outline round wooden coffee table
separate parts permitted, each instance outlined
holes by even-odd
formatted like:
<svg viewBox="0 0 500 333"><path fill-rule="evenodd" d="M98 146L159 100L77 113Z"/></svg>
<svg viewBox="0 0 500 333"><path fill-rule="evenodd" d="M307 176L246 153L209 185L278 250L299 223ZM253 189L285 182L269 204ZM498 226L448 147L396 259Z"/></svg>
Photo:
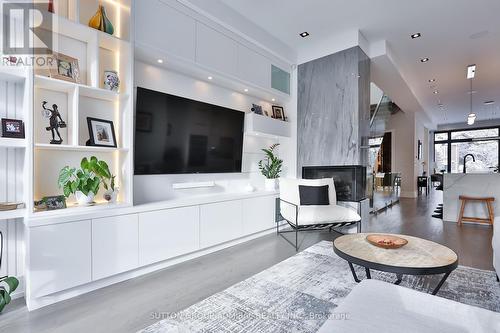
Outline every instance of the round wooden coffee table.
<svg viewBox="0 0 500 333"><path fill-rule="evenodd" d="M370 269L386 272L395 273L397 277L395 284L400 284L403 275L425 275L444 274L441 280L433 291L433 296L437 293L452 271L458 267L458 256L454 251L444 246L434 242L419 238L410 236L393 234L395 236L401 237L407 240L409 244L397 249L384 249L371 244L366 240L366 236L374 233L358 233L341 236L334 240L333 245L334 252L340 257L347 261L356 282L360 282L354 270L353 263L365 267L367 279L371 279Z"/></svg>

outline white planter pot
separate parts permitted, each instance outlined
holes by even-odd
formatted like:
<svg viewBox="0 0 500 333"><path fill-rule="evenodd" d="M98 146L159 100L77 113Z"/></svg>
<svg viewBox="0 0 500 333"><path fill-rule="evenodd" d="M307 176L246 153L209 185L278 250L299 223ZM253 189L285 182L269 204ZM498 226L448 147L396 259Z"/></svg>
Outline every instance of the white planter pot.
<svg viewBox="0 0 500 333"><path fill-rule="evenodd" d="M278 179L265 179L265 189L269 191L274 191L276 190L277 180Z"/></svg>
<svg viewBox="0 0 500 333"><path fill-rule="evenodd" d="M110 189L105 192L103 196L105 200L109 202L110 203L116 203L118 194L119 192L119 188L117 187L116 186L114 191Z"/></svg>
<svg viewBox="0 0 500 333"><path fill-rule="evenodd" d="M76 193L75 191L75 197L79 205L83 205L83 206L92 204L94 199L95 194L91 192L88 193L88 195L86 195L82 192L81 191L77 191Z"/></svg>

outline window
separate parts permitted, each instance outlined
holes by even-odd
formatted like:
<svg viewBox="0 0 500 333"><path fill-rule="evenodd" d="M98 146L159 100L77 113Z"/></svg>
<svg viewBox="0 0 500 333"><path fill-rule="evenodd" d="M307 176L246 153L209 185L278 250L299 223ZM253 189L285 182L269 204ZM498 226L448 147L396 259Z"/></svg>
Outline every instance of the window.
<svg viewBox="0 0 500 333"><path fill-rule="evenodd" d="M440 141L449 139L448 138L448 132L444 132L446 133L435 133L435 141Z"/></svg>
<svg viewBox="0 0 500 333"><path fill-rule="evenodd" d="M446 143L442 144L435 144L435 168L437 172L445 172L447 171L448 161L448 145L449 144Z"/></svg>
<svg viewBox="0 0 500 333"><path fill-rule="evenodd" d="M499 133L499 129L497 128L493 128L489 129L483 129L477 130L461 131L451 132L451 138L452 140L459 139L470 139L494 137L498 137Z"/></svg>
<svg viewBox="0 0 500 333"><path fill-rule="evenodd" d="M434 133L435 144L434 151L435 170L455 173L459 173L463 172L464 166L464 156L468 154L473 154L475 161L469 156L467 160L467 172L492 172L494 168L500 164L500 140L498 139L500 132L500 127L489 128L469 130L459 130Z"/></svg>

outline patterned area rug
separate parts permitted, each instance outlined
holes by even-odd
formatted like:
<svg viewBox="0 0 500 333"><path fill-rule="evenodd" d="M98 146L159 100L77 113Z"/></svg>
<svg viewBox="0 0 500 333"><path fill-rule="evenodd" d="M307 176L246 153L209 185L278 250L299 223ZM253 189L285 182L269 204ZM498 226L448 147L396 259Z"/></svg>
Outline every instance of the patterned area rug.
<svg viewBox="0 0 500 333"><path fill-rule="evenodd" d="M162 314L163 320L144 329L141 333L179 332L316 332L328 317L330 313L356 285L346 262L333 253L332 242L323 241L274 266L200 302L180 312L173 314ZM449 277L439 292L438 296L495 311L500 313L500 285L496 280L494 272L459 266ZM441 276L422 277L404 276L401 286L407 287L429 293L437 284ZM396 279L394 274L372 271L372 278L392 282ZM358 267L357 272L360 278L364 277L364 269Z"/></svg>

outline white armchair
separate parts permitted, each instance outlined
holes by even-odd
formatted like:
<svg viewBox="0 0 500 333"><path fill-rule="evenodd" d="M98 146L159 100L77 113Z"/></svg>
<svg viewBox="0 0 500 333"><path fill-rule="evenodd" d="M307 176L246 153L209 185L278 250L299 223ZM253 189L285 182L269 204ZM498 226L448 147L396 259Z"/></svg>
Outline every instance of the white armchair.
<svg viewBox="0 0 500 333"><path fill-rule="evenodd" d="M278 223L277 226L277 233L295 232L295 246L298 251L298 232L308 230L318 230L327 228L331 231L333 227L339 227L347 225L357 224L357 231L361 233L361 217L355 210L337 205L335 186L332 178L318 179L294 179L280 178L280 212L282 216L288 223L292 229L290 230L280 231ZM311 204L311 201L307 204L301 203L301 186L318 188L328 186L328 193L323 193L323 201L321 205Z"/></svg>

